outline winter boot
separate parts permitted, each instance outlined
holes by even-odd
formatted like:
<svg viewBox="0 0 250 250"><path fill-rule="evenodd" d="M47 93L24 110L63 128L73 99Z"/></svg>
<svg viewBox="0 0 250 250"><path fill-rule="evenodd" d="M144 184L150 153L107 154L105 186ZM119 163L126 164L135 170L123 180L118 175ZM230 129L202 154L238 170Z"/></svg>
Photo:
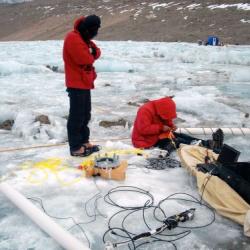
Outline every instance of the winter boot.
<svg viewBox="0 0 250 250"><path fill-rule="evenodd" d="M216 153L220 153L221 150L224 142L224 134L221 128L217 129L212 135L212 140L209 140L209 148L210 148Z"/></svg>

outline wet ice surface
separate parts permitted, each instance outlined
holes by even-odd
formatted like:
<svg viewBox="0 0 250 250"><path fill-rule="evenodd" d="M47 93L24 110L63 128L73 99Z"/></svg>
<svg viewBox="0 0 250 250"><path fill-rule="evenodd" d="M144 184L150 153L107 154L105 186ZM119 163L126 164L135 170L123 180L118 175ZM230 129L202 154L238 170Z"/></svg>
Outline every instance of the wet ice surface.
<svg viewBox="0 0 250 250"><path fill-rule="evenodd" d="M107 145L116 148L127 148L131 144L129 140L122 141L130 136L130 127L117 127L105 128L98 126L101 120L116 121L122 118L132 123L138 107L127 103L142 103L144 99L153 99L168 95L175 95L179 120L176 124L181 127L237 127L250 127L250 120L244 116L250 109L250 46L212 47L200 47L194 44L176 43L101 42L97 42L102 49L102 57L95 65L98 72L98 78L96 82L96 89L92 91L92 109L91 136L103 146ZM52 41L50 42L24 42L0 43L0 122L9 119L16 120L12 132L0 131L1 148L16 148L50 143L66 142L66 118L68 111L68 100L64 85L64 74L51 71L46 65L57 66L60 73L64 70L61 55L62 41ZM78 222L87 222L93 219L86 215L84 203L101 191L103 197L111 188L121 185L133 185L149 191L155 196L155 204L174 192L186 192L199 198L194 179L183 169L149 170L142 168L143 161L142 157L130 155L122 156L129 161L126 180L122 182L106 181L99 178L93 179L85 179L65 188L51 172L40 184L32 184L27 176L29 170L22 170L23 163L29 161L37 162L52 158L63 158L71 168L77 166L83 161L69 157L67 145L53 148L34 149L25 151L1 152L0 157L0 173L8 176L8 182L27 197L34 197L42 199L47 212L55 217L73 217ZM53 240L41 231L3 196L0 194L0 249L61 249ZM242 228L217 214L215 223L205 229L193 230L191 234L175 243L178 249L249 249L250 242L242 234ZM92 249L103 249L102 237L107 228L108 218L98 216L94 222L81 225L86 233ZM249 160L249 137L226 136L226 142L242 152L240 160L245 161ZM139 214L133 214L126 223L126 227L133 232L140 233L147 230ZM211 218L211 213L205 209L198 208L192 225L206 224ZM146 197L124 193L115 199L132 206L137 202L144 202ZM169 215L190 208L190 204L170 202L165 205ZM110 217L118 210L99 199L98 208L101 213ZM140 247L140 249L174 249L171 244L154 243ZM33 120L40 114L48 115L51 125L41 125ZM73 228L71 232L88 245L86 238L79 229ZM74 223L70 220L55 220L68 230ZM78 173L72 172L59 177L66 181L73 180ZM90 212L94 210L94 199L87 205ZM43 180L43 172L36 172L36 178ZM119 141L107 143L112 137ZM150 225L155 226L156 222L152 220Z"/></svg>

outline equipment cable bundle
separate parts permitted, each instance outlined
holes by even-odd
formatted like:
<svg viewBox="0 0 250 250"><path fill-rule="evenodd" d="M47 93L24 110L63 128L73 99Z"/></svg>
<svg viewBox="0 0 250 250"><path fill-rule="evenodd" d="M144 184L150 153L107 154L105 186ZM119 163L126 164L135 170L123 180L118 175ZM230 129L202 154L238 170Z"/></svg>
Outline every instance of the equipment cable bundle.
<svg viewBox="0 0 250 250"><path fill-rule="evenodd" d="M156 242L164 242L172 245L176 250L177 248L174 242L183 238L190 234L191 230L206 227L212 224L215 219L215 213L209 206L202 204L200 200L186 193L177 193L169 196L158 203L158 205L154 205L154 196L147 191L133 186L121 186L112 189L105 195L104 200L111 205L112 205L121 209L110 217L108 224L109 229L103 234L103 241L105 245L105 250L113 250L117 249L121 246L127 245L128 249L138 249L140 246ZM196 204L197 208L191 208L171 216L167 216L162 204L170 200L174 201L187 202L194 204ZM204 223L204 225L200 225L190 226L188 223L185 227L180 224L193 220L196 209L201 207L208 209L212 215L212 219L208 223ZM138 197L138 201L143 203L143 205L128 206L128 205L121 204L121 200L115 202L113 195L116 193L120 198L123 192L132 192ZM131 224L131 215L136 216L135 226L140 222L137 212L142 217L143 221L148 230L140 233L131 232L128 228ZM150 226L146 213L146 211L148 216L153 215L154 223L160 224L157 226ZM172 230L175 232L171 234L166 234L165 230ZM146 201L142 202L141 195L146 197ZM120 221L121 225L117 225L117 221ZM180 228L176 231L174 231L175 228ZM132 224L134 220L132 217ZM120 191L121 195L119 195Z"/></svg>
<svg viewBox="0 0 250 250"><path fill-rule="evenodd" d="M162 170L168 168L172 168L181 167L181 165L179 161L174 159L167 157L160 156L156 158L147 158L147 163L148 163L145 167L149 169L160 170Z"/></svg>

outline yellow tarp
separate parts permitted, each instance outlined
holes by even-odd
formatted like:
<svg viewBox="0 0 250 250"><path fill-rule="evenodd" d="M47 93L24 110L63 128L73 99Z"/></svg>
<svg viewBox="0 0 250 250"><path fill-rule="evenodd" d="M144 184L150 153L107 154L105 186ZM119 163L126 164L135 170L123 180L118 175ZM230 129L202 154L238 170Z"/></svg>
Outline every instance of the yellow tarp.
<svg viewBox="0 0 250 250"><path fill-rule="evenodd" d="M243 200L230 186L219 178L215 176L210 176L209 174L205 174L196 170L196 165L199 163L204 163L204 159L208 152L208 154L211 159L217 159L218 155L214 153L210 150L198 146L192 145L182 145L178 151L179 156L183 166L187 168L197 179L197 184L200 194L203 194L203 199L213 207L220 214L244 226L244 234L250 238L250 205Z"/></svg>

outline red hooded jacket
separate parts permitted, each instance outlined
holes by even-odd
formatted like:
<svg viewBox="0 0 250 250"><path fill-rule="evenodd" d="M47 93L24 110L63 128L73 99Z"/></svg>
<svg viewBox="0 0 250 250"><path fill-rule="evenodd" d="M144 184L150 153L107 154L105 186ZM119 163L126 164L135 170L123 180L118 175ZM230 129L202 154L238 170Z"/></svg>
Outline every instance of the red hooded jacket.
<svg viewBox="0 0 250 250"><path fill-rule="evenodd" d="M172 128L174 125L172 120L177 117L176 112L176 106L173 100L169 97L165 97L160 99L148 102L139 108L134 124L132 135L132 142L135 147L140 148L148 148L156 144L159 139L159 135L163 132L163 126L166 125Z"/></svg>
<svg viewBox="0 0 250 250"><path fill-rule="evenodd" d="M96 74L95 69L93 66L94 61L99 58L101 54L100 49L96 46L94 42L92 41L88 44L83 40L77 28L81 21L85 19L85 17L81 17L75 21L74 30L68 33L65 38L64 42L63 51L63 55L65 71L65 83L68 88L87 89L94 89L94 81L96 78ZM93 56L90 51L92 47L96 49L96 54L97 55Z"/></svg>

